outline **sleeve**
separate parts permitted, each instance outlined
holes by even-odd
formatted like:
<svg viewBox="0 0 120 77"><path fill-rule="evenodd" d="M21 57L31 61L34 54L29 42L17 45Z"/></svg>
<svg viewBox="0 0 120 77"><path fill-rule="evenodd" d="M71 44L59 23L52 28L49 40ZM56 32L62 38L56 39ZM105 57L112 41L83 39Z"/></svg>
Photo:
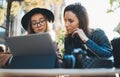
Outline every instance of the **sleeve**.
<svg viewBox="0 0 120 77"><path fill-rule="evenodd" d="M99 56L102 57L108 57L112 56L112 52L111 45L108 39L103 30L100 29L98 30L97 31L93 33L92 38L87 41L86 44L88 48Z"/></svg>
<svg viewBox="0 0 120 77"><path fill-rule="evenodd" d="M59 50L59 46L57 42L54 42L54 44L57 56L59 61L61 62L63 58L62 56L62 52Z"/></svg>

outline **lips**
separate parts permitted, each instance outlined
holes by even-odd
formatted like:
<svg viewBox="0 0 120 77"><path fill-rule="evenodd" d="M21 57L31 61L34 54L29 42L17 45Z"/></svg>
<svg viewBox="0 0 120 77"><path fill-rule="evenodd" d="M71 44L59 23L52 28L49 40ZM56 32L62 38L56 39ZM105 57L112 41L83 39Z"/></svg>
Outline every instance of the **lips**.
<svg viewBox="0 0 120 77"><path fill-rule="evenodd" d="M37 29L37 32L39 32L43 31L43 29Z"/></svg>

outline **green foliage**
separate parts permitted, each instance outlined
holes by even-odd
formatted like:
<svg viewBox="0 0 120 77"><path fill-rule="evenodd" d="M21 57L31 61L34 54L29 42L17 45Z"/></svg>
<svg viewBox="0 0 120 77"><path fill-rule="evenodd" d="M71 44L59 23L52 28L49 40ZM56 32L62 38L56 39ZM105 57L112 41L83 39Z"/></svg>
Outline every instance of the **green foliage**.
<svg viewBox="0 0 120 77"><path fill-rule="evenodd" d="M115 31L119 33L120 35L120 21L114 30Z"/></svg>
<svg viewBox="0 0 120 77"><path fill-rule="evenodd" d="M11 15L16 16L18 13L20 9L20 2L16 1L14 1L12 2L11 11Z"/></svg>
<svg viewBox="0 0 120 77"><path fill-rule="evenodd" d="M0 8L0 25L2 25L5 19L6 13L6 9Z"/></svg>
<svg viewBox="0 0 120 77"><path fill-rule="evenodd" d="M113 2L117 0L111 0L109 1L110 5L113 5Z"/></svg>
<svg viewBox="0 0 120 77"><path fill-rule="evenodd" d="M109 7L111 8L107 10L107 13L113 12L119 8L120 8L120 0L110 0L109 3L111 7Z"/></svg>
<svg viewBox="0 0 120 77"><path fill-rule="evenodd" d="M58 37L58 41L60 48L61 51L64 55L64 42L65 32L66 34L65 29L61 29L59 32Z"/></svg>

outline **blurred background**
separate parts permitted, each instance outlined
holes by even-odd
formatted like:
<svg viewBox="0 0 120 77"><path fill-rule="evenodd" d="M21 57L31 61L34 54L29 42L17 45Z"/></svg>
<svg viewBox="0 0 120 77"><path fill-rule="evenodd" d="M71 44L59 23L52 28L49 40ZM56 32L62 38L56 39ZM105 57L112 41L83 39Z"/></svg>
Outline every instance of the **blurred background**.
<svg viewBox="0 0 120 77"><path fill-rule="evenodd" d="M62 38L63 40L62 36L63 38L62 34L64 34L64 30L63 13L64 7L72 3L79 2L87 9L89 15L90 25L91 28L100 28L104 30L106 34L109 38L111 40L116 37L119 37L120 29L120 0L0 0L0 45L3 45L3 47L5 43L4 41L5 37L16 36L23 35L27 32L22 28L21 23L21 19L24 14L33 8L36 7L46 8L51 10L55 15L55 22L52 24L51 29L55 31L55 33L58 35L59 43Z"/></svg>

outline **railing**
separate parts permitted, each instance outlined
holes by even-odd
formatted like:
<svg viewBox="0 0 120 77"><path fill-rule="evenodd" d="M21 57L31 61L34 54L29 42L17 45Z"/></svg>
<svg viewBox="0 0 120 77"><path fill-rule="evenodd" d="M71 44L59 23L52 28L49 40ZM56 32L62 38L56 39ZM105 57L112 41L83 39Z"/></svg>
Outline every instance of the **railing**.
<svg viewBox="0 0 120 77"><path fill-rule="evenodd" d="M120 69L106 69L102 68L100 69L0 69L0 77L119 77L120 71Z"/></svg>

